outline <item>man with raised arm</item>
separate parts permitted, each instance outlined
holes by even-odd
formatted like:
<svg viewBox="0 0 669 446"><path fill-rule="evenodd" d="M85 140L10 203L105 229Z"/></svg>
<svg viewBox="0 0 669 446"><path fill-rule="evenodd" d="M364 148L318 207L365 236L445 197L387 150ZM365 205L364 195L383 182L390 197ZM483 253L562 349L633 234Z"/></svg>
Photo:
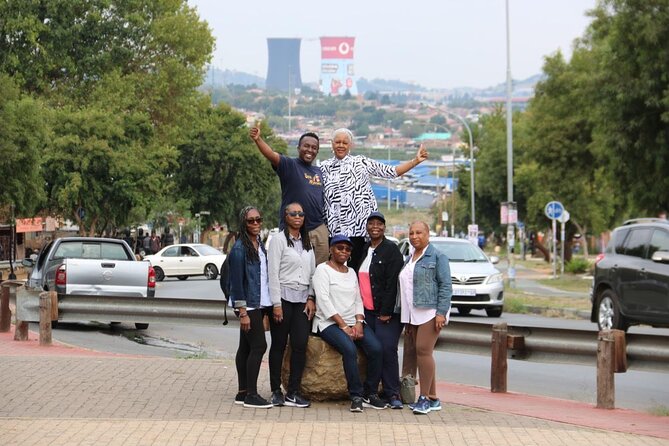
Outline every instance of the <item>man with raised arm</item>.
<svg viewBox="0 0 669 446"><path fill-rule="evenodd" d="M328 231L324 217L324 210L322 176L320 168L312 165L319 151L319 138L315 133L309 132L303 134L300 138L298 144L298 158L291 158L276 152L262 139L260 126L258 122L250 131L250 136L260 151L270 162L280 180L282 196L279 214L280 229L283 229L283 216L282 211L289 203L300 203L305 213L305 225L314 249L316 265L328 260Z"/></svg>

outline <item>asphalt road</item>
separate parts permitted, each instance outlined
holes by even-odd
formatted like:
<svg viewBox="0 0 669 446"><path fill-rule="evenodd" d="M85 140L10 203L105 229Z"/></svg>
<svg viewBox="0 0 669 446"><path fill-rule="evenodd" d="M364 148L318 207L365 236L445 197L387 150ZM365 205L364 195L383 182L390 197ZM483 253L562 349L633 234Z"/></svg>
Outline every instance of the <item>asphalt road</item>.
<svg viewBox="0 0 669 446"><path fill-rule="evenodd" d="M94 349L129 354L148 354L166 357L217 357L233 359L238 343L238 320L229 312L230 322L227 326L198 326L152 323L146 331L135 330L131 323L111 327L107 324L90 323L82 324L61 324L54 332L54 338L63 342ZM596 369L590 366L510 360L508 364L508 391L543 395L592 403L596 402ZM668 374L631 370L626 373L616 375L616 407L646 411L669 406ZM436 353L438 380L486 387L490 386L490 356L439 351ZM191 278L186 281L168 279L158 284L157 297L165 297L212 299L223 299L217 280L211 281L201 278ZM469 316L458 316L454 310L453 319L484 323L499 320L514 325L543 326L586 329L597 329L594 324L586 320L574 320L547 318L529 315L504 314L498 319L487 318L483 311L473 311ZM669 336L669 330L660 330L647 327L631 327L630 332L648 333Z"/></svg>

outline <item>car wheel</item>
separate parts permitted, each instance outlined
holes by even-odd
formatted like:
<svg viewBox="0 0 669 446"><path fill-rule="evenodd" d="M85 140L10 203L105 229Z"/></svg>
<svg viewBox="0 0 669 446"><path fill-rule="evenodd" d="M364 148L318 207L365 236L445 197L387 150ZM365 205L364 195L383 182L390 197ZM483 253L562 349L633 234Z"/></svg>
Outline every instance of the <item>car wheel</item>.
<svg viewBox="0 0 669 446"><path fill-rule="evenodd" d="M163 281L165 277L164 271L159 267L154 267L155 277L157 282Z"/></svg>
<svg viewBox="0 0 669 446"><path fill-rule="evenodd" d="M207 279L212 280L216 279L218 275L218 270L216 266L212 264L207 264L204 269L204 274Z"/></svg>
<svg viewBox="0 0 669 446"><path fill-rule="evenodd" d="M600 295L597 305L597 319L599 330L612 329L617 329L627 331L629 326L624 319L620 312L620 308L617 295L611 289L605 289Z"/></svg>
<svg viewBox="0 0 669 446"><path fill-rule="evenodd" d="M499 306L500 307L486 308L485 310L488 317L499 317L502 315L503 311L503 307Z"/></svg>
<svg viewBox="0 0 669 446"><path fill-rule="evenodd" d="M137 330L144 330L148 328L149 324L147 323L135 323L135 326Z"/></svg>
<svg viewBox="0 0 669 446"><path fill-rule="evenodd" d="M177 276L178 279L179 280L183 281L188 279L188 276L186 275L181 275Z"/></svg>
<svg viewBox="0 0 669 446"><path fill-rule="evenodd" d="M461 315L466 315L470 314L471 310L471 308L469 307L457 307L458 313Z"/></svg>

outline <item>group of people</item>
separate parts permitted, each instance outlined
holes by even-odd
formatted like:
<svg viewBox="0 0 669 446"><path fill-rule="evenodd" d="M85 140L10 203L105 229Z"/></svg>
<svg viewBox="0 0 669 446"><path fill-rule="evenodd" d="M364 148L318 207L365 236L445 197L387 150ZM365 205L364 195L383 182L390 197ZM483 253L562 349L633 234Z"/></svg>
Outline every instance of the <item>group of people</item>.
<svg viewBox="0 0 669 446"><path fill-rule="evenodd" d="M274 151L261 137L258 124L249 133L260 151L271 163L281 181L280 234L272 238L266 250L259 236L263 219L258 209L251 206L242 209L239 216L239 234L229 254L229 301L238 313L240 321L240 338L236 358L238 389L234 402L252 408L270 408L276 406L309 407L311 403L299 392L305 366L307 341L313 332L341 353L352 412L362 412L365 407L374 409L401 408L398 345L402 330L416 353L408 369L419 370L420 396L410 407L415 413L424 414L442 408L436 394L433 350L440 331L448 321L451 296L451 282L448 258L429 244L429 225L416 221L409 228L409 239L413 249L406 263L396 245L385 238L385 218L377 209L369 177L396 178L427 159L427 153L421 145L414 159L394 167L367 158L350 154L354 139L349 129L335 130L332 139L333 157L318 166L313 165L319 150L319 137L313 133L306 133L298 140L298 158L291 158ZM271 339L269 358L271 397L269 401L259 395L257 385L262 358L267 349L264 320L268 320ZM290 370L284 394L281 385L281 372L284 353L289 341L291 346ZM358 368L358 348L362 348L367 360L366 376L363 383Z"/></svg>

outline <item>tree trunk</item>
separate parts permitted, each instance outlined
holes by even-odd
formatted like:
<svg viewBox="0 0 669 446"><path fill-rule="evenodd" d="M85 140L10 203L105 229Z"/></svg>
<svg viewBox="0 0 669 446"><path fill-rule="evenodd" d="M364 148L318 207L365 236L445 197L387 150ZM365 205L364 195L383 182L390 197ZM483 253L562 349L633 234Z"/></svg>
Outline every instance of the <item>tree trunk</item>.
<svg viewBox="0 0 669 446"><path fill-rule="evenodd" d="M544 260L548 263L550 263L550 253L548 249L544 246L542 242L540 242L537 240L535 240L535 248L540 251L543 255L544 256Z"/></svg>
<svg viewBox="0 0 669 446"><path fill-rule="evenodd" d="M581 235L581 243L583 250L583 254L587 259L589 255L588 241L586 236L587 226L582 226L578 223L576 221L572 221Z"/></svg>

